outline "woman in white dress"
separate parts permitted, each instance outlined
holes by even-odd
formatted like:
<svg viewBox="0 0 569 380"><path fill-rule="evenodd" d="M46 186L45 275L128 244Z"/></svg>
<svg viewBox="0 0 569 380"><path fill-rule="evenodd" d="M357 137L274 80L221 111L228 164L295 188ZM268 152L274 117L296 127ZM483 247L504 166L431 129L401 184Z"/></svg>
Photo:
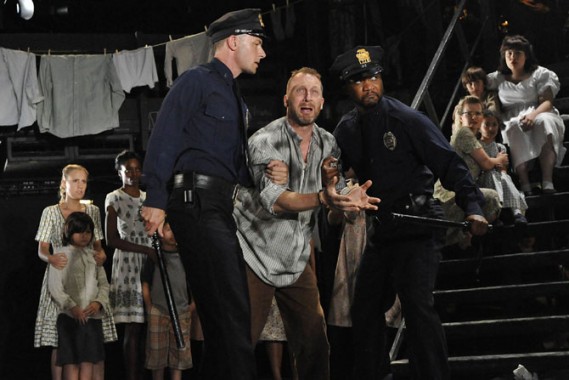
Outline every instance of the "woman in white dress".
<svg viewBox="0 0 569 380"><path fill-rule="evenodd" d="M552 71L538 65L531 44L525 37L518 35L504 37L500 50L501 58L498 70L488 75L488 88L497 90L502 107L502 111L505 128L502 132L503 141L510 146L512 163L519 180L521 188L527 195L531 194L532 185L529 179L528 171L537 159L541 167L542 179L541 185L543 193L555 193L553 182L553 167L561 164L566 150L563 146L563 140L565 128L562 120L558 112L553 106L553 100L560 89L560 83L556 74Z"/></svg>

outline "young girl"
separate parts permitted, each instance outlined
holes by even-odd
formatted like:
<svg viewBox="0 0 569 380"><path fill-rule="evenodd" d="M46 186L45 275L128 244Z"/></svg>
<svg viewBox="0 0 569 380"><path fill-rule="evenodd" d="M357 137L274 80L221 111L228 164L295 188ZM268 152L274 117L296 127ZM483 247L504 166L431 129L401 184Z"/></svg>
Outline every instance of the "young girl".
<svg viewBox="0 0 569 380"><path fill-rule="evenodd" d="M48 273L51 268L62 269L67 265L67 256L61 253L63 230L64 223L69 214L76 211L84 212L93 219L94 225L92 247L96 253L94 258L100 267L105 262L106 258L101 241L103 237L100 219L100 212L98 207L92 204L85 204L81 203L86 191L88 176L88 172L83 166L72 164L63 167L60 188L60 200L58 204L46 207L43 211L37 233L35 238L38 242L38 256L48 264L43 280L35 327L34 347L48 346L53 347L51 362L52 380L61 380L62 368L54 363L57 354L58 336L56 326L59 309L48 292L47 281ZM103 322L105 341L108 342L117 340L116 330L112 318L104 317ZM97 365L94 371L103 379L104 369L103 365Z"/></svg>
<svg viewBox="0 0 569 380"><path fill-rule="evenodd" d="M482 170L490 170L497 166L505 166L509 160L506 154L501 153L494 157L489 157L482 148L480 141L476 138L482 122L483 110L482 100L475 96L468 95L461 99L455 109L456 114L461 123L461 127L455 130L451 137L451 144L459 156L464 160L470 171L472 177L476 182ZM439 180L435 185L434 197L439 199L446 216L450 220L459 221L464 220L464 213L456 204L454 192L444 188ZM481 192L484 196L485 202L483 210L485 218L490 222L494 221L499 215L501 210L501 203L496 189L480 187ZM452 228L447 230L447 245L458 243L461 249L470 246L470 233L464 233L461 229Z"/></svg>
<svg viewBox="0 0 569 380"><path fill-rule="evenodd" d="M478 180L478 184L482 187L494 188L499 194L503 209L510 209L514 215L514 224L528 224L524 214L528 207L524 197L516 187L507 171L507 166L497 166L493 169L482 172ZM500 130L501 122L494 112L486 109L480 131L481 135L480 140L483 149L489 157L497 157L498 153L503 152L507 152L505 146L495 141L496 137Z"/></svg>
<svg viewBox="0 0 569 380"><path fill-rule="evenodd" d="M139 187L139 181L142 173L141 160L135 152L123 151L115 158L115 167L122 182L122 187L108 194L105 201L106 215L106 239L109 246L115 249L112 266L110 298L115 322L124 324L123 350L127 379L136 380L142 378L143 361L141 356L143 352L142 328L145 321L143 300L140 274L148 256L154 254L154 250L150 246L150 241L139 215L139 210L146 198L146 194Z"/></svg>
<svg viewBox="0 0 569 380"><path fill-rule="evenodd" d="M51 270L48 275L48 286L51 295L60 308L60 312L57 319L58 347L56 362L58 366L63 366L63 378L67 380L77 379L86 380L93 379L93 370L96 363L102 364L104 360L104 341L102 319L104 315L110 315L110 308L108 300L109 286L104 268L97 265L94 257L95 251L89 247L93 239L94 224L92 219L85 212L72 212L67 218L64 226L63 241L64 246L60 248L59 255L66 257L67 265L60 270Z"/></svg>

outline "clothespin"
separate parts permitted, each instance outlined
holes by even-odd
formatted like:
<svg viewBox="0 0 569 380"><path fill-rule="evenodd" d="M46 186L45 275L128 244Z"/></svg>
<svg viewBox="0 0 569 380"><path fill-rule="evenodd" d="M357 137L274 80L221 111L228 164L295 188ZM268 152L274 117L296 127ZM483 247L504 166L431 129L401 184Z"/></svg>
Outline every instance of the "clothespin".
<svg viewBox="0 0 569 380"><path fill-rule="evenodd" d="M105 57L107 53L107 49L105 48L104 48L104 53Z"/></svg>
<svg viewBox="0 0 569 380"><path fill-rule="evenodd" d="M115 51L116 54L119 54L118 47Z"/></svg>
<svg viewBox="0 0 569 380"><path fill-rule="evenodd" d="M173 36L169 35L169 40L172 41L172 37Z"/></svg>
<svg viewBox="0 0 569 380"><path fill-rule="evenodd" d="M286 0L286 6L288 9L289 5L289 0Z"/></svg>
<svg viewBox="0 0 569 380"><path fill-rule="evenodd" d="M48 49L48 56L52 55L51 54L51 49Z"/></svg>
<svg viewBox="0 0 569 380"><path fill-rule="evenodd" d="M206 33L208 29L207 25L204 25L204 30Z"/></svg>
<svg viewBox="0 0 569 380"><path fill-rule="evenodd" d="M272 5L273 12L276 12L276 6L273 2Z"/></svg>

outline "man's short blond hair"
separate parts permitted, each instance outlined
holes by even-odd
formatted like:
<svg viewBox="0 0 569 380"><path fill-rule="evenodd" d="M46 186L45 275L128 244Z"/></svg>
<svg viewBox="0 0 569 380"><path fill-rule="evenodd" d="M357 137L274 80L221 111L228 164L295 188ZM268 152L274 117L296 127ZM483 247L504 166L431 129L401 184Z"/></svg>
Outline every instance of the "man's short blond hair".
<svg viewBox="0 0 569 380"><path fill-rule="evenodd" d="M311 75L315 77L321 82L321 76L319 72L315 69L308 67L303 67L296 70L293 70L287 82L286 89L288 93L290 83L294 77L298 75L303 74ZM321 83L321 88L323 92L323 86Z"/></svg>

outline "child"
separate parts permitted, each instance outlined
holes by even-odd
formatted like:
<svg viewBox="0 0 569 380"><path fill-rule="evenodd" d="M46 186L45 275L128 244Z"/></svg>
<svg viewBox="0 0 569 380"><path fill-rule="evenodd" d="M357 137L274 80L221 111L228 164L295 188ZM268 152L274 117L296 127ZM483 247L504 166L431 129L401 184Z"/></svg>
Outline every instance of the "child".
<svg viewBox="0 0 569 380"><path fill-rule="evenodd" d="M94 223L91 217L83 212L72 212L65 221L63 236L63 247L59 250L67 257L67 264L63 269L48 271L48 286L51 296L60 308L60 313L57 319L58 345L56 364L63 367L63 379L93 379L93 365L103 363L105 358L102 319L104 315L110 315L109 296L109 285L104 268L97 265L94 257L95 251L89 247L93 239Z"/></svg>
<svg viewBox="0 0 569 380"><path fill-rule="evenodd" d="M507 172L507 167L501 166L490 170L482 172L478 179L478 184L482 187L494 188L499 194L503 209L511 209L514 219L514 224L525 225L527 221L524 214L528 207L524 197L514 184L511 177ZM482 147L489 157L496 157L499 152L506 152L505 146L495 141L500 130L501 122L494 112L486 109L480 131L481 135L480 140Z"/></svg>
<svg viewBox="0 0 569 380"><path fill-rule="evenodd" d="M135 153L130 151L123 151L115 157L115 168L123 186L107 194L105 201L106 219L106 239L108 246L114 248L111 278L110 298L115 322L124 325L123 345L123 355L125 363L126 373L125 380L137 380L142 377L143 365L143 330L145 319L140 274L148 256L154 255L154 251L151 247L150 241L138 212L146 198L145 192L140 189L139 185L142 172L141 158Z"/></svg>
<svg viewBox="0 0 569 380"><path fill-rule="evenodd" d="M492 111L498 114L500 111L500 102L497 93L494 91L487 90L487 74L481 67L471 66L461 75L461 81L464 88L468 93L470 95L478 97L482 101L484 108Z"/></svg>
<svg viewBox="0 0 569 380"><path fill-rule="evenodd" d="M57 319L59 315L59 309L48 291L48 274L50 270L61 269L67 265L67 257L60 252L64 230L65 220L72 212L79 211L83 212L90 216L94 223L93 240L89 248L96 250L95 260L100 267L104 264L106 257L102 244L103 235L100 218L100 210L96 205L82 202L86 193L89 174L85 167L75 164L68 164L63 168L59 190L59 203L44 208L35 239L38 241L38 257L48 264L43 279L35 326L34 347L52 346L51 364L52 380L62 380L62 368L56 364L58 338L57 329ZM112 315L103 317L103 326L105 342L117 341L117 335ZM104 375L104 368L102 364L95 367L95 376L101 379Z"/></svg>
<svg viewBox="0 0 569 380"><path fill-rule="evenodd" d="M472 177L476 182L482 171L489 171L498 165L507 165L508 161L507 153L500 153L493 157L489 157L482 147L480 142L476 137L480 130L483 119L483 105L481 100L475 96L468 95L461 99L455 109L456 114L460 121L461 126L452 133L450 144L464 161L468 168ZM435 184L434 198L439 200L447 219L455 221L461 221L465 219L464 212L457 204L454 192L443 187L439 179ZM479 187L486 201L482 210L485 218L490 222L496 220L500 214L502 206L499 195L495 189ZM471 233L458 228L448 228L447 233L447 245L453 245L458 243L459 249L465 249L471 245Z"/></svg>
<svg viewBox="0 0 569 380"><path fill-rule="evenodd" d="M194 304L190 304L189 295L185 272L177 249L177 245L172 231L169 224L165 222L163 228L163 237L161 238L162 250L170 281L172 293L178 314L185 345L184 349L178 349L176 343L165 297L160 271L156 268L152 260L147 260L142 275L142 287L147 316L146 368L152 370L153 380L160 380L164 378L164 368L170 368L170 379L175 380L181 380L183 370L193 367L190 345L190 332L191 314Z"/></svg>
<svg viewBox="0 0 569 380"><path fill-rule="evenodd" d="M498 92L487 90L487 74L481 67L473 66L467 69L461 76L461 80L463 87L470 96L474 96L480 99L483 105L483 109L487 109L499 114L500 110L500 102L497 93ZM463 125L460 113L461 110L456 106L453 115L453 124L452 129L453 135Z"/></svg>

